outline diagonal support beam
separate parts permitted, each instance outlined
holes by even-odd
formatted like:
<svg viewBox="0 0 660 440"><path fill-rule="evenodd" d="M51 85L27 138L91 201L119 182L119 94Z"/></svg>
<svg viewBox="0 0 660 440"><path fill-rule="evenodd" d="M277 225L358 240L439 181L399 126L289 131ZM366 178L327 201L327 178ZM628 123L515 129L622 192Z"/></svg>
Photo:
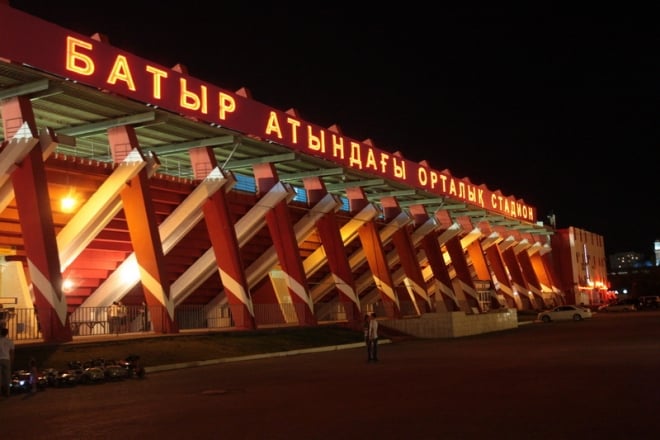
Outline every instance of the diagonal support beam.
<svg viewBox="0 0 660 440"><path fill-rule="evenodd" d="M159 233L163 248L163 253L167 254L202 218L202 206L211 194L218 190L229 181L220 170L216 168L193 191L159 226ZM115 300L121 298L126 294L140 281L135 253L133 253L116 269L96 291L85 300L81 307L96 307L107 306Z"/></svg>
<svg viewBox="0 0 660 440"><path fill-rule="evenodd" d="M31 131L27 122L24 122L11 140L3 142L0 152L0 212L2 212L14 198L14 194L11 179L11 173L25 158L29 153L40 141L40 139L33 137Z"/></svg>
<svg viewBox="0 0 660 440"><path fill-rule="evenodd" d="M382 243L387 244L392 239L392 235L399 229L410 223L413 220L405 213L401 213L389 223L379 231L379 236ZM332 275L327 275L313 290L312 288L311 297L315 302L319 300L331 290L335 287L332 277ZM360 249L349 256L349 264L352 269L358 267L366 261L366 255L364 250ZM373 275L369 272L368 275L372 284L373 282ZM356 292L360 292L358 285L356 284Z"/></svg>
<svg viewBox="0 0 660 440"><path fill-rule="evenodd" d="M299 243L303 241L312 233L319 218L331 212L334 212L341 207L341 200L332 194L328 194L309 210L309 214L304 217L294 226L294 230L296 238ZM277 251L272 245L256 260L252 263L246 272L249 286L252 287L268 273L278 261ZM308 267L303 263L306 275L311 274L307 272Z"/></svg>
<svg viewBox="0 0 660 440"><path fill-rule="evenodd" d="M285 199L290 200L295 196L295 190L289 185L279 182L260 199L257 204L236 223L235 227L239 248L246 244L265 224L265 215L278 203ZM171 286L171 294L175 305L181 304L186 298L191 293L213 274L218 268L213 248L209 248L205 253L186 270Z"/></svg>
<svg viewBox="0 0 660 440"><path fill-rule="evenodd" d="M120 193L130 180L134 178L147 164L138 150L134 149L96 191L61 230L57 236L58 248L60 252L61 271L64 272L68 267L115 216L122 208Z"/></svg>

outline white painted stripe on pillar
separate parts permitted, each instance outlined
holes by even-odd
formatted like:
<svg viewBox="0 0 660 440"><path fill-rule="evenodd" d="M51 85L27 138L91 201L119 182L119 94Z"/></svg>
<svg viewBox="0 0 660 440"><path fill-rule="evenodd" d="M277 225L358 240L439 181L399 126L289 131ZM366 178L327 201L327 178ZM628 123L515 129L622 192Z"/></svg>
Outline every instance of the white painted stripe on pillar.
<svg viewBox="0 0 660 440"><path fill-rule="evenodd" d="M251 316L254 317L253 303L247 294L241 283L240 283L226 272L219 269L220 276L225 289L231 292L241 301L248 310Z"/></svg>
<svg viewBox="0 0 660 440"><path fill-rule="evenodd" d="M462 291L468 294L476 300L478 301L479 299L477 294L476 289L475 289L461 280L460 282L461 284Z"/></svg>
<svg viewBox="0 0 660 440"><path fill-rule="evenodd" d="M518 283L514 282L513 285L514 291L519 295L523 295L527 296L527 288L524 286Z"/></svg>
<svg viewBox="0 0 660 440"><path fill-rule="evenodd" d="M307 293L305 288L294 278L287 273L283 272L285 274L285 278L290 291L292 292L301 299L306 302L308 306L310 311L313 311L313 303L310 297Z"/></svg>
<svg viewBox="0 0 660 440"><path fill-rule="evenodd" d="M429 306L432 306L432 304L429 296L427 292L424 287L421 286L410 278L406 277L407 282L409 286L411 286L414 292L416 293L426 301Z"/></svg>
<svg viewBox="0 0 660 440"><path fill-rule="evenodd" d="M350 285L337 275L333 273L332 275L336 286L340 291L354 302L360 310L360 304L354 289Z"/></svg>
<svg viewBox="0 0 660 440"><path fill-rule="evenodd" d="M456 301L457 299L453 290L451 287L445 284L438 281L438 283L440 287L440 291L444 294L452 298Z"/></svg>
<svg viewBox="0 0 660 440"><path fill-rule="evenodd" d="M500 283L498 286L501 291L507 294L512 295L513 295L513 293L512 289L508 286Z"/></svg>
<svg viewBox="0 0 660 440"><path fill-rule="evenodd" d="M67 305L64 295L58 296L56 290L50 282L30 259L27 260L31 279L33 283L52 307L54 311L55 311L63 326L66 325Z"/></svg>
<svg viewBox="0 0 660 440"><path fill-rule="evenodd" d="M166 295L162 285L159 281L150 274L147 270L140 266L140 277L141 281L147 290L154 295L163 306L167 309L169 317L174 320L174 303Z"/></svg>
<svg viewBox="0 0 660 440"><path fill-rule="evenodd" d="M413 289L415 293L416 293L420 296L428 300L428 296L427 293L424 288L417 283L412 279L408 277L406 277L406 279L409 284Z"/></svg>
<svg viewBox="0 0 660 440"><path fill-rule="evenodd" d="M379 290L383 292L396 304L398 308L400 308L398 299L394 293L394 292L391 286L384 282L375 275L373 277Z"/></svg>

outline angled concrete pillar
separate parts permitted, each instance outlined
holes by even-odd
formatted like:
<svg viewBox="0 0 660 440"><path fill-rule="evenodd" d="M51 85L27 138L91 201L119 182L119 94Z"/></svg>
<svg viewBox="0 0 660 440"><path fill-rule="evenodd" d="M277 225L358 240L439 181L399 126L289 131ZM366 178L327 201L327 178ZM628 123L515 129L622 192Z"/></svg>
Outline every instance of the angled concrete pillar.
<svg viewBox="0 0 660 440"><path fill-rule="evenodd" d="M322 245L321 250L326 259L334 280L339 297L338 302L343 309L347 319L354 327L359 328L362 324L362 314L359 299L356 292L354 279L345 249L340 227L336 217L335 210L324 215L315 223ZM308 203L313 206L328 195L325 185L322 179L318 177L304 179L303 183L307 194Z"/></svg>
<svg viewBox="0 0 660 440"><path fill-rule="evenodd" d="M412 225L407 225L403 227L410 231L410 239L412 247L415 249L414 258L414 264L416 264L423 284L423 289L416 289L420 295L425 295L423 298L427 305L421 304L414 313L420 314L436 311L435 299L432 297L436 283L428 273L428 261L422 247L422 242L425 237L434 232L437 225L433 219L429 219L424 223L416 227ZM408 295L414 295L413 291L416 287L406 273L406 269L403 264L392 274L394 286L405 286ZM395 246L395 248L387 254L387 259L389 267L394 267L400 262L400 255ZM427 273L425 274L422 268L427 268Z"/></svg>
<svg viewBox="0 0 660 440"><path fill-rule="evenodd" d="M243 329L252 329L256 327L252 300L241 258L238 242L227 200L226 191L230 190L233 185L225 185L226 189L214 192L203 205L204 217L222 282L235 327ZM189 153L195 178L201 180L217 167L217 162L212 148L208 147L190 149Z"/></svg>
<svg viewBox="0 0 660 440"><path fill-rule="evenodd" d="M509 273L514 295L517 295L520 301L520 310L532 310L536 308L535 302L525 279L517 257L516 258L515 248L518 243L515 238L510 232L503 228L496 228L500 234L504 237L503 241L498 244L504 262Z"/></svg>
<svg viewBox="0 0 660 440"><path fill-rule="evenodd" d="M313 325L317 324L300 254L287 202L280 202L270 211L266 215L266 221L272 240L277 252L283 276L300 325ZM273 164L268 163L254 165L254 172L258 193L266 193L278 180L277 173Z"/></svg>
<svg viewBox="0 0 660 440"><path fill-rule="evenodd" d="M376 222L372 220L364 223L358 230L358 234L362 244L362 249L369 265L376 288L379 293L381 303L386 317L392 319L401 318L401 313L399 300L394 287L389 267L388 267L383 244L380 239ZM363 190L359 187L347 188L347 196L349 200L349 206L355 209L362 209L368 202Z"/></svg>
<svg viewBox="0 0 660 440"><path fill-rule="evenodd" d="M365 222L370 221L377 216L380 212L374 204L368 203L358 212L353 215L352 219L342 226L340 232L342 243L346 246L358 237L358 230ZM334 275L330 274L323 278L311 291L313 302L318 303L331 289L335 288L337 280L334 279ZM353 269L365 262L364 252L357 252L347 257L351 272L353 274ZM359 299L359 290L356 285L355 289L357 298Z"/></svg>
<svg viewBox="0 0 660 440"><path fill-rule="evenodd" d="M464 244L466 250L472 264L472 267L476 275L476 279L482 284L487 284L489 292L489 303L488 307L491 309L498 309L506 306L506 302L500 297L495 289L495 284L491 274L491 269L488 263L484 249L482 246L482 240L485 241L484 235L487 237L488 230L482 230L483 224L479 227L475 227L470 219L466 217L463 221L466 227L469 224L476 239Z"/></svg>
<svg viewBox="0 0 660 440"><path fill-rule="evenodd" d="M491 271L491 277L494 289L501 303L506 307L520 309L521 305L520 299L513 292L511 281L507 273L505 265L498 245L503 239L499 233L493 229L487 221L482 221L477 225L485 237L481 242L482 248Z"/></svg>
<svg viewBox="0 0 660 440"><path fill-rule="evenodd" d="M62 278L57 244L42 152L36 131L36 123L30 100L26 97L15 97L0 102L4 132L9 143L3 148L21 150L22 160L19 165L11 171L11 179L24 241L24 245L38 319L44 340L48 342L66 342L73 339L68 321L66 299L62 290Z"/></svg>
<svg viewBox="0 0 660 440"><path fill-rule="evenodd" d="M250 210L237 221L234 227L239 247L242 248L266 223L265 217L270 210L280 202L291 199L295 194L292 188L281 183L278 183L259 199L259 203L254 205ZM179 278L172 283L171 292L176 305L180 304L197 288L218 270L214 249L211 247L204 252ZM266 276L266 272L255 274L251 270L246 270L247 283L252 291L251 278L261 279ZM219 296L207 305L208 308L226 303L226 295ZM269 270L270 266L264 270Z"/></svg>
<svg viewBox="0 0 660 440"><path fill-rule="evenodd" d="M436 227L422 238L420 245L423 250L436 285L435 304L436 311L457 311L461 309L458 300L453 290L451 278L448 267L445 263L438 237L438 229L441 227L436 220ZM409 209L413 217L416 224L421 224L431 219L424 205L411 205ZM447 228L452 224L450 223L444 227Z"/></svg>
<svg viewBox="0 0 660 440"><path fill-rule="evenodd" d="M545 300L543 296L543 289L537 273L534 266L532 256L536 251L536 243L530 242L531 236L523 236L523 241L525 245L524 249L517 253L517 257L519 262L528 286L533 295L537 307L545 308Z"/></svg>
<svg viewBox="0 0 660 440"><path fill-rule="evenodd" d="M77 211L69 221L59 232L57 236L58 245L60 252L60 258L63 272L78 257L87 246L117 214L122 208L120 193L126 186L148 163L136 149L127 155L113 172L87 200Z"/></svg>
<svg viewBox="0 0 660 440"><path fill-rule="evenodd" d="M153 206L147 171L143 169L130 181L129 185L120 192L125 216L140 276L146 303L151 312L152 329L157 333L178 333L174 318L174 304L170 297L170 284L165 272L165 264L163 250L157 220ZM133 126L120 126L108 129L108 138L114 163L121 163L127 155L135 149L139 149L139 144Z"/></svg>
<svg viewBox="0 0 660 440"><path fill-rule="evenodd" d="M464 310L468 313L481 312L483 311L480 303L474 282L471 275L465 253L460 236L454 236L446 240L445 246L450 257L451 263L455 273L453 284L454 291L459 298L463 297L465 301ZM471 224L464 226L460 224L461 233L466 234L472 230ZM435 212L437 216L441 212Z"/></svg>
<svg viewBox="0 0 660 440"><path fill-rule="evenodd" d="M424 313L431 312L433 307L430 301L425 281L420 268L415 247L412 242L411 234L414 230L414 225L400 229L394 233L392 239L395 249L398 254L398 259L402 267L405 274L405 283L412 302L418 315ZM386 221L392 220L403 211L395 197L384 197L380 200Z"/></svg>
<svg viewBox="0 0 660 440"><path fill-rule="evenodd" d="M552 250L548 236L539 238L542 246L538 253L542 265L545 270L546 278L546 282L549 288L552 293L555 305L566 304L566 297L559 287L559 280L554 263L552 255Z"/></svg>

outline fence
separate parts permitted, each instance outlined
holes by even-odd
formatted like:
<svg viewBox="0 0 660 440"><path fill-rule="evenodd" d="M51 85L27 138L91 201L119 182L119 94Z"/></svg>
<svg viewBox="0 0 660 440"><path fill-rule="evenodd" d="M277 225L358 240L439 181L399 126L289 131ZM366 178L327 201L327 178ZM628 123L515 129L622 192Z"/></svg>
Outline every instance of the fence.
<svg viewBox="0 0 660 440"><path fill-rule="evenodd" d="M41 339L41 333L38 327L38 322L35 309L15 308L0 308L0 327L4 327L9 329L9 337L14 340L18 340Z"/></svg>
<svg viewBox="0 0 660 440"><path fill-rule="evenodd" d="M110 315L108 307L80 307L68 315L72 336L109 335L152 331L151 319L152 313L163 313L163 309L159 307L126 306L124 314L115 320ZM229 306L181 305L175 309L174 321L180 330L201 329L215 329L232 328L234 324ZM8 327L10 338L16 341L38 340L43 338L36 308L0 308L0 327ZM279 325L298 324L298 314L302 314L305 304L254 304L253 307L256 324ZM352 308L345 308L343 303L333 305L332 312L324 314L323 321L349 321L353 319Z"/></svg>

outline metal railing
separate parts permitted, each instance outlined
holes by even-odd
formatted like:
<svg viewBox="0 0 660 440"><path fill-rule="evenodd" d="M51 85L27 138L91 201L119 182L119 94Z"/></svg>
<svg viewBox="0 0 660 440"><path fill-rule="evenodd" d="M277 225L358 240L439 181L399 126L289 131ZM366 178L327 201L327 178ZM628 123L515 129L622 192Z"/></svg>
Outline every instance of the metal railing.
<svg viewBox="0 0 660 440"><path fill-rule="evenodd" d="M125 315L112 320L108 307L80 307L69 314L68 319L73 337L135 333L152 331L151 319L154 313L163 313L163 307L149 307L129 305L125 307ZM232 328L234 324L229 306L181 305L175 309L174 322L180 330L209 329L225 329ZM15 341L37 341L43 339L36 308L0 308L0 327L9 328L9 337ZM284 304L254 304L253 309L257 325L296 325L306 305L286 303ZM322 321L349 321L362 318L354 317L352 309L340 303L334 305L330 313L325 313ZM49 309L48 314L53 319L53 311Z"/></svg>
<svg viewBox="0 0 660 440"><path fill-rule="evenodd" d="M39 327L35 308L15 308L0 308L0 327L4 327L9 329L9 337L14 340L22 340L41 339L42 337Z"/></svg>

